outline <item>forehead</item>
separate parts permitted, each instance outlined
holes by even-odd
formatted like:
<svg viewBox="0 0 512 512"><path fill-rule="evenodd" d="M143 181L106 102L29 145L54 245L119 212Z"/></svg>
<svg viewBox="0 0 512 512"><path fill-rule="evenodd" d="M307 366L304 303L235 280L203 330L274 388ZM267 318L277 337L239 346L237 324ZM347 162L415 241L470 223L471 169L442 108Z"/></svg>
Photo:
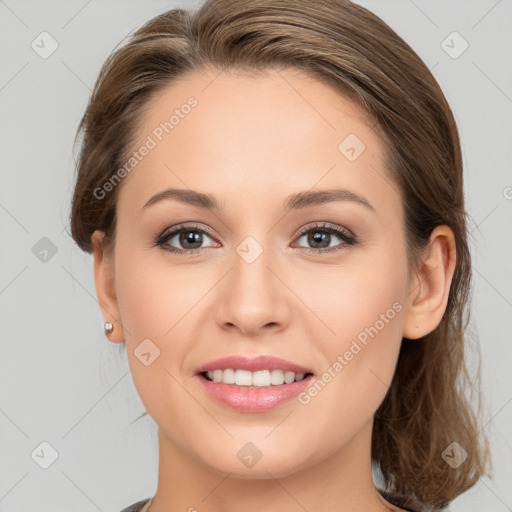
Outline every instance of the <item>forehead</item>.
<svg viewBox="0 0 512 512"><path fill-rule="evenodd" d="M354 102L327 85L294 68L276 70L250 71L207 69L190 72L160 91L147 105L137 131L138 141L131 149L135 152L144 145L152 148L134 166L125 180L120 200L129 198L129 204L140 204L151 195L166 187L176 186L209 192L222 199L229 197L252 202L255 207L263 195L268 203L273 197L282 204L283 192L340 186L366 193L377 203L397 200L397 193L384 168L383 147L369 115Z"/></svg>

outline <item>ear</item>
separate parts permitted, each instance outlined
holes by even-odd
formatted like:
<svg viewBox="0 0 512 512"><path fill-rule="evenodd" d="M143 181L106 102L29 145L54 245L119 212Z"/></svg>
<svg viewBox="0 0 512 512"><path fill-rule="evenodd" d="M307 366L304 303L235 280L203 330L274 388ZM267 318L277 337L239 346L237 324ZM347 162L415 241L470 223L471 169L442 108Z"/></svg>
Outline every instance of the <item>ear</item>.
<svg viewBox="0 0 512 512"><path fill-rule="evenodd" d="M113 332L107 336L113 343L119 343L124 341L124 335L122 326L120 320L120 314L115 289L114 269L113 265L112 256L105 250L104 239L104 232L97 230L91 235L91 241L93 246L94 264L94 274L96 291L102 315L105 322L109 322L113 324L114 328Z"/></svg>
<svg viewBox="0 0 512 512"><path fill-rule="evenodd" d="M417 272L411 281L409 289L406 312L404 316L403 337L409 339L418 339L430 333L439 325L445 312L452 280L456 265L456 246L453 232L448 226L444 225L435 228L431 234L429 248L419 263Z"/></svg>

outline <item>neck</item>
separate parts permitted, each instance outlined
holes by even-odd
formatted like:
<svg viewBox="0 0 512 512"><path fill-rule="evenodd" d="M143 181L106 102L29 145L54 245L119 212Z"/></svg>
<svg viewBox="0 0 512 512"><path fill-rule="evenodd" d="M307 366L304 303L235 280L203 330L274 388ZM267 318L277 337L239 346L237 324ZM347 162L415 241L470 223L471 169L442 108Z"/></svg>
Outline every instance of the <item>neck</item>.
<svg viewBox="0 0 512 512"><path fill-rule="evenodd" d="M159 470L157 491L149 508L150 512L170 512L179 510L193 512L262 512L281 512L302 510L335 510L339 512L386 512L399 509L385 502L375 488L371 468L371 422L357 434L348 444L314 464L301 463L301 469L287 472L276 477L272 470L271 463L266 467L263 475L253 479L232 473L222 473L180 447L159 429Z"/></svg>

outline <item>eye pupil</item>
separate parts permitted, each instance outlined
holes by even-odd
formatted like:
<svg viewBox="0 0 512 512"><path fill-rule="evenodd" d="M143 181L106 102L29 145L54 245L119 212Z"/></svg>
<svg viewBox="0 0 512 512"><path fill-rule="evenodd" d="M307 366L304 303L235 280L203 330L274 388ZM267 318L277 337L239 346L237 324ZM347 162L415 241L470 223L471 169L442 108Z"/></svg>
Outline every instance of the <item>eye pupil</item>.
<svg viewBox="0 0 512 512"><path fill-rule="evenodd" d="M182 232L180 236L180 242L184 247L189 248L197 248L195 247L188 247L185 245L189 243L193 244L196 243L199 248L202 243L202 233L197 231L187 230Z"/></svg>
<svg viewBox="0 0 512 512"><path fill-rule="evenodd" d="M312 244L325 242L325 240L327 240L327 244L324 243L321 247L321 248L328 247L330 242L330 233L324 233L317 231L311 231L310 234L308 242Z"/></svg>

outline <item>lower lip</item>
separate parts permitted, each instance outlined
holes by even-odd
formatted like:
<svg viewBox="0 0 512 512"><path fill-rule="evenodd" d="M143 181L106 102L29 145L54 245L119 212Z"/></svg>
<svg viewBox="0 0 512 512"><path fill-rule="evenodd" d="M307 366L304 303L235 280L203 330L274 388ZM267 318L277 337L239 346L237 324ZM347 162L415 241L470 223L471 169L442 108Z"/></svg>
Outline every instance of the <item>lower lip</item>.
<svg viewBox="0 0 512 512"><path fill-rule="evenodd" d="M239 386L209 381L201 375L197 376L206 390L214 399L231 408L243 412L264 412L273 409L294 398L307 388L310 384L313 376L311 375L298 382L276 386L260 387L251 388L246 386Z"/></svg>

